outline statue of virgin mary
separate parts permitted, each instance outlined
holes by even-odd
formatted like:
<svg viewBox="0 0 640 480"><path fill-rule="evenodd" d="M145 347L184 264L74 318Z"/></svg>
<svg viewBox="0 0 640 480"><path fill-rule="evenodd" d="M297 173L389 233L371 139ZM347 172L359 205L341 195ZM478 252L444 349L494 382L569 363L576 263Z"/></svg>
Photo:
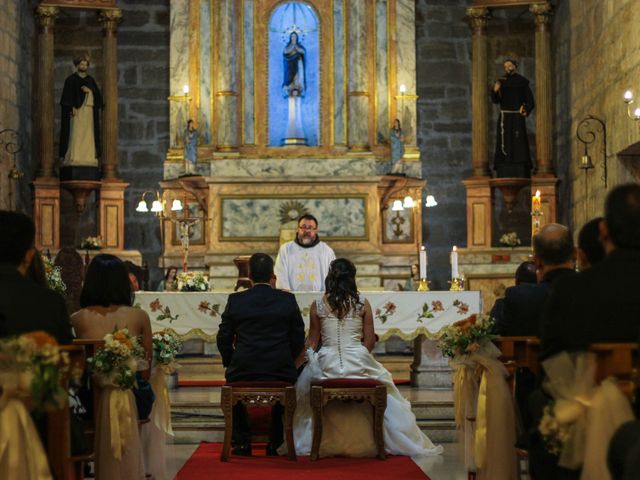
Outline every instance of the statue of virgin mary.
<svg viewBox="0 0 640 480"><path fill-rule="evenodd" d="M290 35L288 44L285 47L283 52L284 66L284 71L283 92L285 97L298 96L303 96L306 89L305 72L305 61L306 51L304 47L300 44L297 32L293 31Z"/></svg>

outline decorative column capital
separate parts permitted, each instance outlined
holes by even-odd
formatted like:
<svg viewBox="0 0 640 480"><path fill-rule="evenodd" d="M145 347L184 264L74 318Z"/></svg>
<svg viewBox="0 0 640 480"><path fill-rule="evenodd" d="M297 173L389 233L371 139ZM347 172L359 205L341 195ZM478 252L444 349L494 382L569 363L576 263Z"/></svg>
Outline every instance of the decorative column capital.
<svg viewBox="0 0 640 480"><path fill-rule="evenodd" d="M484 34L490 18L491 18L491 14L488 8L484 7L468 7L466 10L466 18L469 25L474 35L475 34Z"/></svg>
<svg viewBox="0 0 640 480"><path fill-rule="evenodd" d="M59 13L59 8L55 6L39 5L36 9L35 14L38 20L38 24L42 32L47 32L53 27L55 23L55 19Z"/></svg>
<svg viewBox="0 0 640 480"><path fill-rule="evenodd" d="M533 4L529 6L529 10L535 17L535 21L536 31L546 31L551 21L551 17L553 13L553 6L547 2L543 4Z"/></svg>
<svg viewBox="0 0 640 480"><path fill-rule="evenodd" d="M118 25L122 19L122 9L106 9L99 12L99 21L102 25L104 35L105 34L115 34Z"/></svg>

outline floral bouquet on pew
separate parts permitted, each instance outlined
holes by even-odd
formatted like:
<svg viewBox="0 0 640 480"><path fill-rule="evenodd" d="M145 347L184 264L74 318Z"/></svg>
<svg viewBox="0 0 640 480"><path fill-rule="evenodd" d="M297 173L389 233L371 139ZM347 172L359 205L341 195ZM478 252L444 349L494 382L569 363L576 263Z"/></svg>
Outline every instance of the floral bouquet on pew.
<svg viewBox="0 0 640 480"><path fill-rule="evenodd" d="M59 346L55 338L42 331L35 331L17 337L0 340L0 383L5 391L15 390L18 395L30 398L28 403L36 412L45 412L61 408L67 400L68 394L62 387L60 383L61 376L67 373L69 368L69 360L67 352L59 352Z"/></svg>
<svg viewBox="0 0 640 480"><path fill-rule="evenodd" d="M182 344L175 334L162 330L153 334L153 355L155 364L166 374L170 374L174 372L177 366L175 359L177 355L182 349Z"/></svg>
<svg viewBox="0 0 640 480"><path fill-rule="evenodd" d="M174 282L174 286L177 291L188 292L203 292L209 290L209 283L207 277L202 272L192 271L182 272L178 273Z"/></svg>
<svg viewBox="0 0 640 480"><path fill-rule="evenodd" d="M131 389L136 383L135 372L145 368L144 351L137 338L129 334L129 329L125 328L104 336L105 346L97 350L94 356L88 359L89 366L93 374L97 376L102 385L110 385L125 390Z"/></svg>
<svg viewBox="0 0 640 480"><path fill-rule="evenodd" d="M62 279L61 272L61 268L57 266L45 255L41 257L43 262L45 273L46 278L50 289L54 290L64 296L66 292L66 285Z"/></svg>
<svg viewBox="0 0 640 480"><path fill-rule="evenodd" d="M482 345L495 339L497 335L492 334L494 321L490 316L474 314L467 318L457 322L450 326L445 328L438 340L438 346L445 357L454 358L457 356L476 352Z"/></svg>

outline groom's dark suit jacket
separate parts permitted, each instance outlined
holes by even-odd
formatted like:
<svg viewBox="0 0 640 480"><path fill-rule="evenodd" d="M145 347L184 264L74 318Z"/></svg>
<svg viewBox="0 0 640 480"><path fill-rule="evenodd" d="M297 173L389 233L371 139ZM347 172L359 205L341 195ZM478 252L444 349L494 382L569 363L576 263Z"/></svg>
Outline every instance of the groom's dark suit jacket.
<svg viewBox="0 0 640 480"><path fill-rule="evenodd" d="M294 361L304 347L304 325L299 307L293 294L275 289L266 284L257 284L248 290L230 295L222 317L216 342L226 369L225 376L228 382L255 380L270 380L295 382L297 375Z"/></svg>

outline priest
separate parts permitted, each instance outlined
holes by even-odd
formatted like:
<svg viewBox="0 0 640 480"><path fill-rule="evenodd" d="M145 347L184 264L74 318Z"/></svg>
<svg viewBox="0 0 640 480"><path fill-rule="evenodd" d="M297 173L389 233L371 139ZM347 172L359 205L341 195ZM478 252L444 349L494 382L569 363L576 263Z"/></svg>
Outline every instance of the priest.
<svg viewBox="0 0 640 480"><path fill-rule="evenodd" d="M321 241L317 233L318 227L317 219L313 215L305 214L298 219L298 226L295 240L287 242L280 247L275 266L276 284L277 288L293 291L324 291L324 281L329 269L329 265L336 257L332 249L325 243Z"/></svg>

